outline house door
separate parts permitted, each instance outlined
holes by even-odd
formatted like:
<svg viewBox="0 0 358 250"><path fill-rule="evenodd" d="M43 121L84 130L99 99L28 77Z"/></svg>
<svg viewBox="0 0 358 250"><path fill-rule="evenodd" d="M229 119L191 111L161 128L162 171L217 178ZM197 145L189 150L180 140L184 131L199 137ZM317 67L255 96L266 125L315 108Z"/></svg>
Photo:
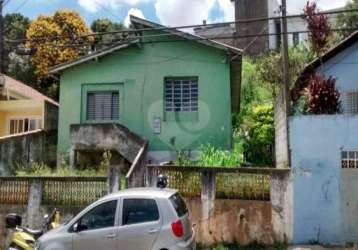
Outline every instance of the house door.
<svg viewBox="0 0 358 250"><path fill-rule="evenodd" d="M358 168L343 168L341 178L341 189L343 220L344 237L346 242L358 242L358 224L357 220L358 208Z"/></svg>

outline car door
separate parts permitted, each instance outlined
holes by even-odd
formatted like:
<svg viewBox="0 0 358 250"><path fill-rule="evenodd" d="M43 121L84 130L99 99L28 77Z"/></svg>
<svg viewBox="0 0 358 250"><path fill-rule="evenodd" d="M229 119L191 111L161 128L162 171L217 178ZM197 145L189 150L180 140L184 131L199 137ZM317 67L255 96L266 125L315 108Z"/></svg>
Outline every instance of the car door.
<svg viewBox="0 0 358 250"><path fill-rule="evenodd" d="M117 219L118 200L110 200L102 203L93 208L83 215L77 222L73 224L71 230L73 233L73 250L90 250L94 249L117 250L117 241L118 239L116 223Z"/></svg>
<svg viewBox="0 0 358 250"><path fill-rule="evenodd" d="M131 249L140 250L147 250L151 248L158 235L161 228L161 221L160 214L157 202L155 199L137 198L123 198L121 204L122 202L121 224L118 230L119 241L118 244L119 250L127 250Z"/></svg>

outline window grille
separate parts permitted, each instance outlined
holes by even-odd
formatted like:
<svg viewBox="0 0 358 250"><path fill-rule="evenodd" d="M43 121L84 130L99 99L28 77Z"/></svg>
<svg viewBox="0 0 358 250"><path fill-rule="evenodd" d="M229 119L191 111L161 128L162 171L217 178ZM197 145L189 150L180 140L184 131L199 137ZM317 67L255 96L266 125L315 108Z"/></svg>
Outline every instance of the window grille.
<svg viewBox="0 0 358 250"><path fill-rule="evenodd" d="M87 120L93 121L119 120L119 92L92 92L87 94Z"/></svg>
<svg viewBox="0 0 358 250"><path fill-rule="evenodd" d="M165 81L165 111L170 112L194 112L198 111L198 82L197 78L167 78Z"/></svg>
<svg viewBox="0 0 358 250"><path fill-rule="evenodd" d="M358 151L343 151L341 152L342 164L342 168L351 168L358 169Z"/></svg>
<svg viewBox="0 0 358 250"><path fill-rule="evenodd" d="M346 94L346 98L345 113L355 114L358 114L358 92L349 92Z"/></svg>

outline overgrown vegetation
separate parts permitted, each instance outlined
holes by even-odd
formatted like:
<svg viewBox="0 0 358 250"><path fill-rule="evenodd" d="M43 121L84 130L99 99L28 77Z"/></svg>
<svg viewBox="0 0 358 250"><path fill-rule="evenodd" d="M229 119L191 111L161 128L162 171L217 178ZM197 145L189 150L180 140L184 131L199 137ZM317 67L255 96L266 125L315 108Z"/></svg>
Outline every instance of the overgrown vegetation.
<svg viewBox="0 0 358 250"><path fill-rule="evenodd" d="M309 85L307 89L307 108L308 113L315 114L337 114L340 110L340 95L335 85L336 79L330 76L327 80L323 75L317 73L312 75L309 79Z"/></svg>
<svg viewBox="0 0 358 250"><path fill-rule="evenodd" d="M15 172L15 176L28 176L57 177L64 177L79 176L83 177L88 176L88 177L97 176L107 176L107 174L110 163L112 157L111 152L105 151L103 154L101 163L97 168L83 169L76 169L69 167L64 161L60 166L56 168L52 168L44 164L40 163L35 163L30 167L18 166Z"/></svg>

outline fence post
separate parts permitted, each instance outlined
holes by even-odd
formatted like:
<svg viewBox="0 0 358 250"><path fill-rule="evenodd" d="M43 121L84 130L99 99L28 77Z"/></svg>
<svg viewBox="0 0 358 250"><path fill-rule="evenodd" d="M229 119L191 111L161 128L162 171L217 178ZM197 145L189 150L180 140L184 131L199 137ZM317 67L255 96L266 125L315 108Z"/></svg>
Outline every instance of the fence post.
<svg viewBox="0 0 358 250"><path fill-rule="evenodd" d="M26 224L31 228L37 228L41 226L41 222L42 222L40 209L41 209L43 183L40 179L36 179L31 182L29 192L29 196L27 208L27 217Z"/></svg>
<svg viewBox="0 0 358 250"><path fill-rule="evenodd" d="M120 165L112 165L112 163L109 167L108 180L107 179L108 185L108 193L111 193L119 191L121 187L121 173L120 169L121 169Z"/></svg>
<svg viewBox="0 0 358 250"><path fill-rule="evenodd" d="M204 170L201 174L201 180L202 188L201 192L202 208L202 219L207 219L210 217L210 213L211 211L214 207L216 191L216 173L213 171L208 170Z"/></svg>
<svg viewBox="0 0 358 250"><path fill-rule="evenodd" d="M270 179L270 196L272 208L272 215L273 229L277 240L281 242L291 243L293 235L293 215L292 211L293 207L292 180L292 176L290 172L282 173L278 173L272 172Z"/></svg>

